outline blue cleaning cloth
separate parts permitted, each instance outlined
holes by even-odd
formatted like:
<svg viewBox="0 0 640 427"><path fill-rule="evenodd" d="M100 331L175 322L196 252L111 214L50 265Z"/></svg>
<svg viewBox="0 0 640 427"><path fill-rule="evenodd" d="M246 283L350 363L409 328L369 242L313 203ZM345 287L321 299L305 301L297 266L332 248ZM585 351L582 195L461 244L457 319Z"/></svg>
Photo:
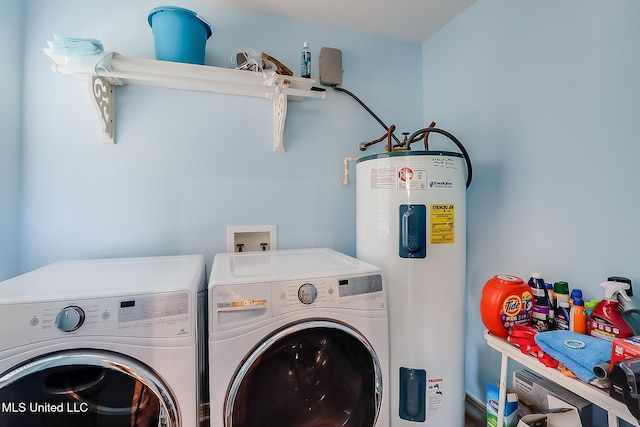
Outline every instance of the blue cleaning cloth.
<svg viewBox="0 0 640 427"><path fill-rule="evenodd" d="M612 342L602 339L582 334L564 330L556 330L537 333L534 338L539 347L546 353L564 365L579 378L583 381L588 382L592 381L596 378L592 368L600 363L611 360Z"/></svg>

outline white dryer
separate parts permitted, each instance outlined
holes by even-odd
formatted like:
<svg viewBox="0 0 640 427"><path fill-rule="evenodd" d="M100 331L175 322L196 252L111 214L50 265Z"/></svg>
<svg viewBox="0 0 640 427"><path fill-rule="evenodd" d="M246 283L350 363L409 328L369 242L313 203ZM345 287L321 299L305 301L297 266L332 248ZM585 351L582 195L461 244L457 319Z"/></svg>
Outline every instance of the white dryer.
<svg viewBox="0 0 640 427"><path fill-rule="evenodd" d="M198 324L198 297L206 299L206 275L203 255L70 261L55 263L0 283L0 426L29 426L192 427L199 425L199 388L207 382L197 359L205 354L204 340L197 340L207 323Z"/></svg>
<svg viewBox="0 0 640 427"><path fill-rule="evenodd" d="M380 270L376 267L330 249L303 249L245 253L225 253L215 255L209 282L209 355L210 419L211 427L388 427L388 325L386 291Z"/></svg>

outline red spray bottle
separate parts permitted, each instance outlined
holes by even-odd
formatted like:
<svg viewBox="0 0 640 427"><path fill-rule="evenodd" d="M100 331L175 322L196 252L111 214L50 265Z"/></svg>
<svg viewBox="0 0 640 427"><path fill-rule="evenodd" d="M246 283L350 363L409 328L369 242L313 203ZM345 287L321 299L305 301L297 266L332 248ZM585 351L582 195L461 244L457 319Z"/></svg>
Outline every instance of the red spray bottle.
<svg viewBox="0 0 640 427"><path fill-rule="evenodd" d="M599 286L605 289L605 296L595 308L589 320L590 331L590 335L611 341L617 338L624 338L634 335L633 331L627 323L623 319L620 313L619 303L617 299L617 294L629 288L627 283L607 281L600 284Z"/></svg>

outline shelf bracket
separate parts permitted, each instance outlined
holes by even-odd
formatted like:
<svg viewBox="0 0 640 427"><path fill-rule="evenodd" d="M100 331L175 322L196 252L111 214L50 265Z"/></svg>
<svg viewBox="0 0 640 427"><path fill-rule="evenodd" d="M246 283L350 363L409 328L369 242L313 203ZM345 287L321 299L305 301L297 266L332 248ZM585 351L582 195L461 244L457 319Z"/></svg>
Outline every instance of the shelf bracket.
<svg viewBox="0 0 640 427"><path fill-rule="evenodd" d="M287 112L287 95L281 90L283 86L278 86L278 90L277 90L273 100L274 120L274 152L285 152L284 139L284 131Z"/></svg>
<svg viewBox="0 0 640 427"><path fill-rule="evenodd" d="M96 108L101 122L102 130L102 143L115 144L115 86L104 77L92 75L89 82L92 101Z"/></svg>

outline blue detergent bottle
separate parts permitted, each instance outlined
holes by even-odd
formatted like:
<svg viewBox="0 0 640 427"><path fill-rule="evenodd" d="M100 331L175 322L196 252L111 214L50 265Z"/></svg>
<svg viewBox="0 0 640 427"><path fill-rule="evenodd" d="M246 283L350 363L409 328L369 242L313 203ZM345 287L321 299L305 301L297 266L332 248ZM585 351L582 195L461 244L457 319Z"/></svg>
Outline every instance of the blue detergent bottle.
<svg viewBox="0 0 640 427"><path fill-rule="evenodd" d="M546 284L541 273L532 273L528 283L532 291L534 302L532 317L532 327L541 332L549 330L549 316L551 305Z"/></svg>

